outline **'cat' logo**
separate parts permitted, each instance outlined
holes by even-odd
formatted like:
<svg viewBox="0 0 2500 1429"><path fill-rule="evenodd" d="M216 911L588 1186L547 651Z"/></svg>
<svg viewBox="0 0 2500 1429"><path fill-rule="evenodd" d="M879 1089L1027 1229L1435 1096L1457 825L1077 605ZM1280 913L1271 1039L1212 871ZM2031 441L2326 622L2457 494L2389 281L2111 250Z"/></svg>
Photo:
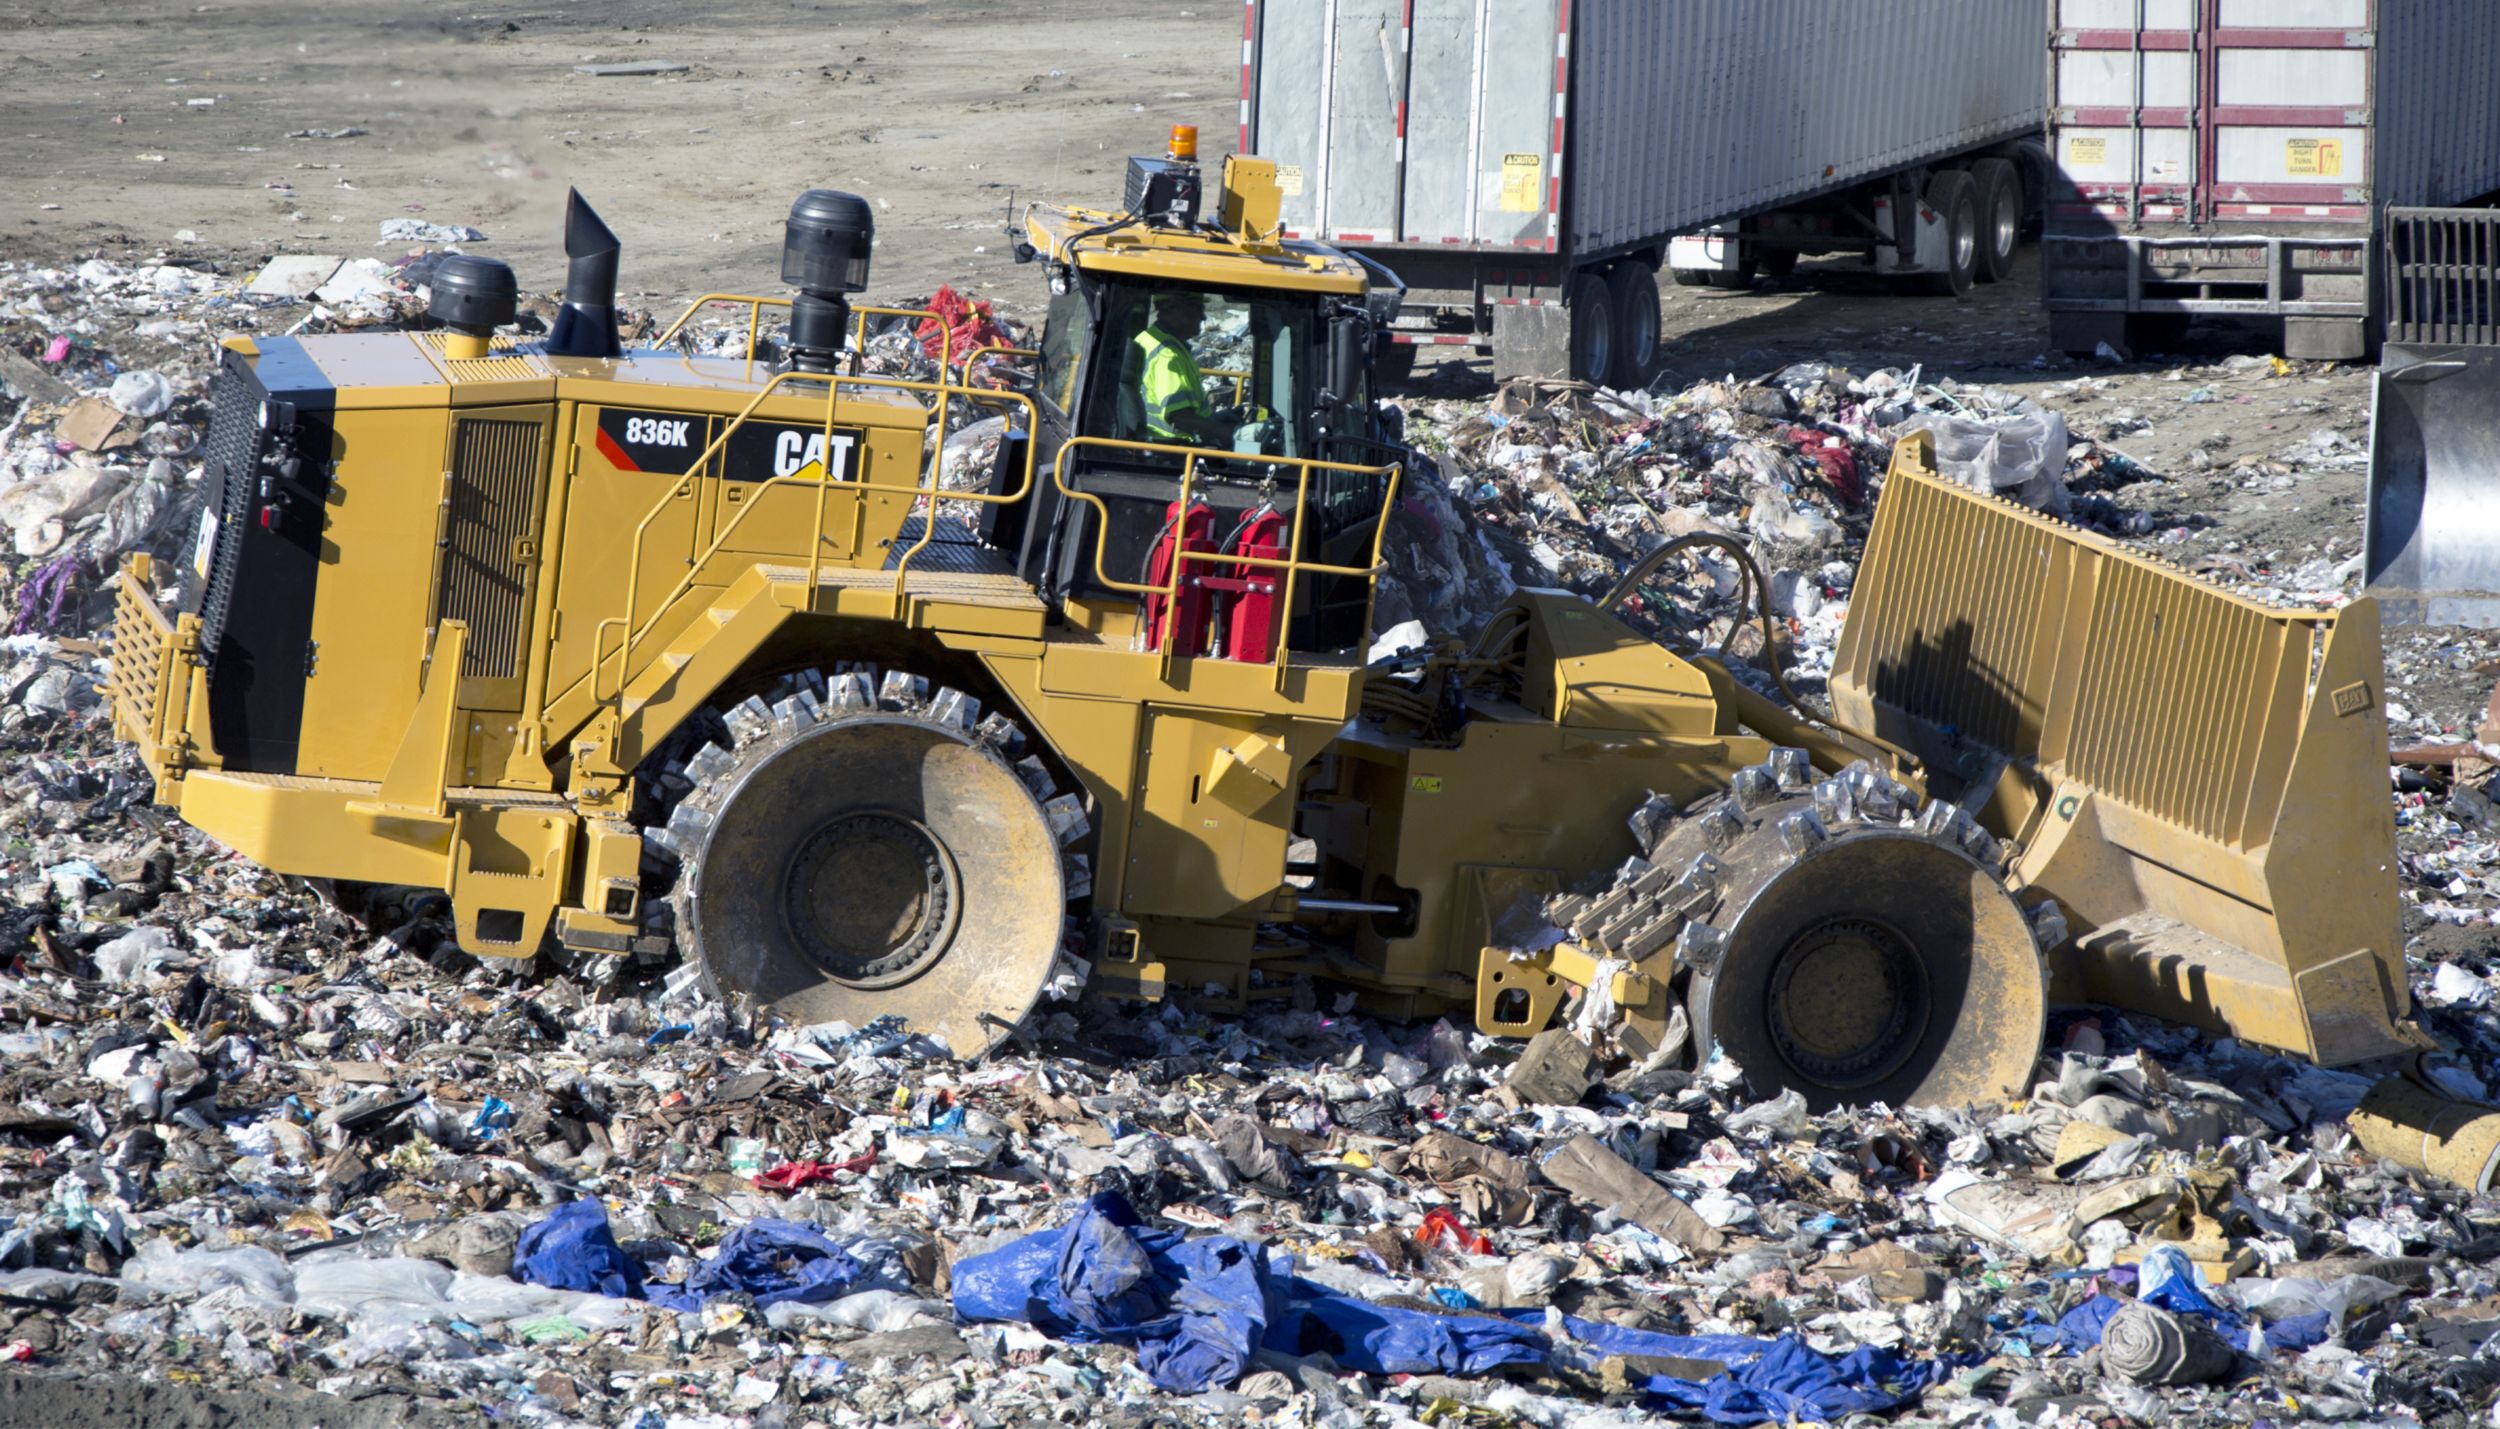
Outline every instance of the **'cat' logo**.
<svg viewBox="0 0 2500 1429"><path fill-rule="evenodd" d="M843 433L828 435L822 431L804 432L785 428L775 439L773 470L775 477L797 476L813 468L818 472L826 471L828 452L832 457L831 468L834 480L849 480L854 436Z"/></svg>

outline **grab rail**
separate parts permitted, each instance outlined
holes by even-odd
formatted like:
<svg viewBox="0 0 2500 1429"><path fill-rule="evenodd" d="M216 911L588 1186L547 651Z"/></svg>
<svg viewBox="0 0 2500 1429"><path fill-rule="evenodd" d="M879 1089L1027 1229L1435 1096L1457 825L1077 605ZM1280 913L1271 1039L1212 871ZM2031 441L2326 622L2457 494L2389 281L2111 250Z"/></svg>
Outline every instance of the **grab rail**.
<svg viewBox="0 0 2500 1429"><path fill-rule="evenodd" d="M1107 588L1163 598L1163 627L1157 643L1163 655L1163 677L1170 678L1184 567L1189 564L1224 564L1286 572L1278 609L1289 617L1298 578L1304 572L1322 576L1361 577L1371 584L1382 570L1381 553L1402 470L1398 463L1370 467L1306 458L1255 456L1192 447L1079 436L1064 443L1054 461L1053 484L1062 497L1091 504L1098 518L1092 562L1096 579ZM1189 551L1177 540L1167 579L1161 586L1112 578L1102 567L1110 526L1108 507L1098 496L1069 487L1065 474L1070 453L1080 449L1118 450L1184 458L1177 501L1185 513L1200 463L1205 460L1253 461L1261 465L1294 467L1298 472L1296 497L1285 550L1298 553L1313 472L1339 472L1385 479L1367 567L1336 566L1289 555L1281 559L1212 551ZM1278 641L1272 657L1281 689L1290 653L1284 641Z"/></svg>
<svg viewBox="0 0 2500 1429"><path fill-rule="evenodd" d="M632 655L672 605L694 585L751 513L762 505L761 493L774 486L805 479L803 471L769 477L700 555L689 560L687 571L657 602L648 619L640 618L639 575L649 529L678 497L680 487L672 486L636 525L628 563L624 614L599 621L593 631L591 682L594 702L620 699L633 674ZM1023 408L1027 431L1033 430L1037 415L1032 400L1022 394L895 378L776 373L689 465L685 481L698 480L731 438L784 382L825 382L825 415L820 425L829 449L843 386L936 394L941 417L949 398ZM942 486L945 443L941 439L925 461L926 480L909 486L872 481L864 450L859 454L861 479L846 483L862 496L876 493L929 501L919 539L899 556L891 593L894 617L901 616L911 562L933 541L938 501L1007 505L1028 499L1035 486L1033 447L1026 445L1022 482L1010 493L947 491ZM815 518L807 568L811 601L822 577L827 504L834 482L830 470L818 467ZM621 625L626 633L616 648L617 681L612 694L601 680L608 664L607 631ZM853 548L864 533L865 504L853 506Z"/></svg>

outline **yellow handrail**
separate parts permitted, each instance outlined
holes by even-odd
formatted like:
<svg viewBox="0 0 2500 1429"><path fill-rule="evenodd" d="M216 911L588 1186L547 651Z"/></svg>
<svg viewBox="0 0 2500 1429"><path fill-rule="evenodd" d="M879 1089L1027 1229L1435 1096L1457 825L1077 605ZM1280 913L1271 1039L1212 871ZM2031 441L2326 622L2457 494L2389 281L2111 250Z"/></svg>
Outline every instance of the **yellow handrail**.
<svg viewBox="0 0 2500 1429"><path fill-rule="evenodd" d="M625 616L605 618L594 627L592 697L599 702L607 698L600 676L608 664L604 637L611 626L623 625L627 631L617 650L619 697L632 677L631 650L646 639L670 606L684 594L761 502L761 492L773 486L801 479L801 472L767 478L700 556L690 559L687 571L658 602L650 618L636 625L639 608L639 567L649 527L677 496L675 486L637 523L629 559ZM816 374L777 373L689 465L687 480L697 480L737 430L784 381L827 381L824 431L829 440L834 426L842 387L849 386L938 394L941 414L948 397L959 394L971 402L1021 406L1029 433L1038 417L1032 401L1021 394L894 378L847 376L829 380ZM862 479L847 484L860 492L905 496L930 502L919 539L898 558L892 595L896 617L902 612L910 563L934 538L939 500L1006 505L1027 499L1034 488L1034 450L1027 445L1022 483L1011 493L946 491L943 486L944 441L927 460L927 481L909 486L868 480L865 452L861 453ZM829 471L819 470L814 532L808 568L811 596L821 577L826 504L834 482ZM864 522L863 506L854 512Z"/></svg>
<svg viewBox="0 0 2500 1429"><path fill-rule="evenodd" d="M1279 609L1290 614L1298 576L1303 572L1373 580L1382 569L1380 552L1402 472L1398 463L1370 467L1306 458L1273 457L1216 451L1201 448L1082 436L1068 439L1054 461L1053 483L1062 496L1094 506L1098 522L1093 557L1094 574L1100 583L1112 589L1164 598L1164 628L1157 643L1164 656L1164 674L1169 678L1183 568L1188 563L1225 564L1286 571ZM1368 567L1347 567L1302 560L1291 554L1281 560L1215 551L1189 551L1176 539L1167 581L1162 586L1118 580L1102 568L1111 523L1108 507L1098 496L1069 487L1065 475L1070 452L1081 448L1111 449L1182 457L1183 463L1178 501L1185 514L1200 461L1228 459L1294 467L1298 471L1296 499L1285 550L1298 553L1311 474L1325 471L1386 478ZM1273 657L1281 683L1290 652L1280 640Z"/></svg>

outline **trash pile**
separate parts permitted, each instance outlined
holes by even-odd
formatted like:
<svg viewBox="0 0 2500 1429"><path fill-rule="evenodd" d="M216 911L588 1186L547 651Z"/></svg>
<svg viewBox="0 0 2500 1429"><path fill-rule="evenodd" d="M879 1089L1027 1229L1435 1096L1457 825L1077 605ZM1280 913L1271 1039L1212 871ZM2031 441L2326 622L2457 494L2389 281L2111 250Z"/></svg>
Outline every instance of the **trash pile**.
<svg viewBox="0 0 2500 1429"><path fill-rule="evenodd" d="M1614 1067L1567 1027L1515 1044L1446 1024L1383 1024L1309 982L1248 1010L1055 1002L990 1058L959 1065L891 1026L761 1026L699 997L684 974L643 982L467 958L435 896L338 901L236 859L165 815L101 719L107 572L126 549L187 550L213 336L402 319L419 304L408 264L354 302L266 293L202 267L0 265L0 515L12 532L0 798L9 898L0 929L0 1353L18 1374L443 1404L537 1424L1539 1425L1886 1421L1964 1424L2489 1420L2500 1382L2500 1204L2380 1160L2373 1080L2108 1012L2058 1017L2031 1096L2003 1113L1876 1107L1815 1117L1795 1095L1761 1099L1724 1057L1687 1070L1681 1043ZM2035 492L2050 460L2079 517L2115 453L2037 406L1892 373L1794 367L1766 384L1714 383L1671 394L1531 391L1409 410L1436 467L1400 507L1380 621L1462 633L1520 580L1598 589L1660 540L1717 530L1751 543L1806 678L1828 657L1891 440L1915 422L1939 423L1948 461L2001 489ZM2500 975L2483 944L2458 944L2417 972L2425 1027L2459 1053L2416 1070L2446 1095L2484 1096L2500 1059ZM1741 574L1704 553L1638 597L1662 633L1737 649ZM876 335L868 359L916 376L935 366L918 331ZM948 438L949 467L985 469L977 420ZM2500 892L2477 884L2442 896L2487 910Z"/></svg>

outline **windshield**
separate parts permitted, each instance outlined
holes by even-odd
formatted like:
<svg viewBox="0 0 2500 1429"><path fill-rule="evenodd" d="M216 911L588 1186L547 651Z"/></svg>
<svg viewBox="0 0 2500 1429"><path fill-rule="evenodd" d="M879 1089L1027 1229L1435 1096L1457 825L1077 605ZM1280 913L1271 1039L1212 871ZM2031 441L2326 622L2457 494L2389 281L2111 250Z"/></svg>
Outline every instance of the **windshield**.
<svg viewBox="0 0 2500 1429"><path fill-rule="evenodd" d="M1322 347L1313 298L1225 289L1188 289L1164 285L1112 284L1101 290L1099 361L1095 364L1085 435L1269 456L1313 456L1311 413Z"/></svg>

